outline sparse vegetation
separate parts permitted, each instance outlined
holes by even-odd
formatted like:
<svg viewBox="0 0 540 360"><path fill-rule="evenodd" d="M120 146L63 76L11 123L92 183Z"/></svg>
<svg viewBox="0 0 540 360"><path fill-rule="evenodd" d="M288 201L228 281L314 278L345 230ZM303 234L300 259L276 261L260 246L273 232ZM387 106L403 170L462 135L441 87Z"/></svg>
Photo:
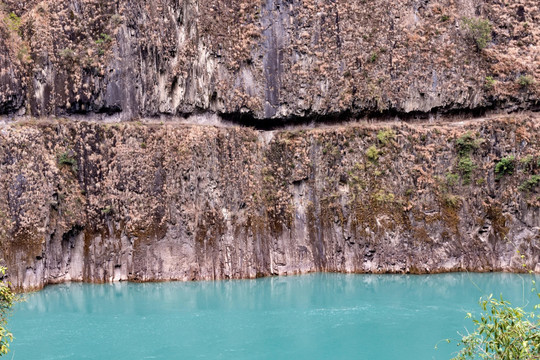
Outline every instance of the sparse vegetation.
<svg viewBox="0 0 540 360"><path fill-rule="evenodd" d="M513 156L508 156L503 158L496 164L495 169L495 174L497 175L497 179L499 179L506 175L512 175L514 171L515 165L515 157Z"/></svg>
<svg viewBox="0 0 540 360"><path fill-rule="evenodd" d="M17 57L19 61L26 64L31 63L32 59L30 53L29 47L25 44L21 44L21 45L17 53Z"/></svg>
<svg viewBox="0 0 540 360"><path fill-rule="evenodd" d="M459 208L459 207L461 203L461 198L458 196L450 194L445 194L443 198L444 202L446 205L447 206L455 209Z"/></svg>
<svg viewBox="0 0 540 360"><path fill-rule="evenodd" d="M373 145L369 147L366 152L366 155L369 161L373 162L377 162L379 158L380 154L380 152L375 145Z"/></svg>
<svg viewBox="0 0 540 360"><path fill-rule="evenodd" d="M75 56L75 52L71 49L67 48L60 50L59 54L61 58L65 59L66 60L73 60Z"/></svg>
<svg viewBox="0 0 540 360"><path fill-rule="evenodd" d="M113 213L113 210L112 206L108 206L106 207L101 210L102 215L108 215Z"/></svg>
<svg viewBox="0 0 540 360"><path fill-rule="evenodd" d="M524 166L526 166L530 165L533 161L534 157L532 155L528 155L520 159L520 163Z"/></svg>
<svg viewBox="0 0 540 360"><path fill-rule="evenodd" d="M493 39L491 34L492 30L492 26L489 20L484 19L480 18L464 18L463 23L467 31L468 36L476 43L478 49L481 50L487 47L488 43Z"/></svg>
<svg viewBox="0 0 540 360"><path fill-rule="evenodd" d="M96 44L99 45L103 45L108 43L112 41L112 39L110 35L103 33L101 33L99 37L96 41Z"/></svg>
<svg viewBox="0 0 540 360"><path fill-rule="evenodd" d="M384 145L387 145L390 141L394 140L396 135L395 132L391 129L383 129L385 130L380 130L377 135L377 139Z"/></svg>
<svg viewBox="0 0 540 360"><path fill-rule="evenodd" d="M540 184L540 175L533 175L519 186L518 189L523 192L529 192L531 191Z"/></svg>
<svg viewBox="0 0 540 360"><path fill-rule="evenodd" d="M486 76L484 84L484 88L487 90L489 90L493 89L496 83L496 80L491 76Z"/></svg>
<svg viewBox="0 0 540 360"><path fill-rule="evenodd" d="M64 152L60 154L59 154L57 158L58 165L63 166L69 166L73 172L77 172L78 170L78 166L77 161L70 152Z"/></svg>
<svg viewBox="0 0 540 360"><path fill-rule="evenodd" d="M10 30L19 34L20 36L20 31L22 23L22 19L13 12L11 12L6 16L5 21L5 22L7 26Z"/></svg>
<svg viewBox="0 0 540 360"><path fill-rule="evenodd" d="M458 184L459 178L458 174L448 173L446 175L446 182L448 186L452 187Z"/></svg>
<svg viewBox="0 0 540 360"><path fill-rule="evenodd" d="M381 189L376 193L374 195L374 199L378 202L382 203L386 203L393 202L395 199L395 195L392 193L388 193Z"/></svg>
<svg viewBox="0 0 540 360"><path fill-rule="evenodd" d="M480 186L486 183L486 182L485 178L479 178L475 180L476 184L476 185Z"/></svg>
<svg viewBox="0 0 540 360"><path fill-rule="evenodd" d="M105 33L101 33L99 37L95 42L98 47L98 54L101 55L99 56L104 55L107 45L112 41L112 37L109 35Z"/></svg>
<svg viewBox="0 0 540 360"><path fill-rule="evenodd" d="M111 22L114 26L118 26L122 24L124 20L122 16L118 14L114 14L111 18Z"/></svg>
<svg viewBox="0 0 540 360"><path fill-rule="evenodd" d="M460 156L464 156L468 155L478 147L478 144L474 137L470 132L466 132L466 133L459 137L456 141L456 146L458 150L458 155Z"/></svg>
<svg viewBox="0 0 540 360"><path fill-rule="evenodd" d="M17 300L17 296L11 291L10 284L0 280L0 356L7 354L9 351L9 346L13 339L13 335L6 328L8 318L11 313L13 306ZM0 267L0 274L3 279L7 269L4 267Z"/></svg>
<svg viewBox="0 0 540 360"><path fill-rule="evenodd" d="M472 314L468 312L467 317L472 319L476 328L474 332L464 335L458 345L463 347L454 360L480 359L505 360L527 360L540 358L540 325L537 312L539 305L534 307L534 312L526 313L522 307L512 307L510 303L501 299L494 299L491 295L480 301L481 308L484 312L479 319L474 318Z"/></svg>
<svg viewBox="0 0 540 360"><path fill-rule="evenodd" d="M462 176L464 185L470 182L472 173L476 167L472 159L471 155L473 151L477 149L481 140L476 140L474 136L470 132L466 132L456 140L456 146L458 154L458 159L457 168L459 172Z"/></svg>
<svg viewBox="0 0 540 360"><path fill-rule="evenodd" d="M458 169L461 174L463 178L464 184L468 184L470 181L472 173L476 166L473 161L469 154L468 156L461 157L459 160L458 165Z"/></svg>
<svg viewBox="0 0 540 360"><path fill-rule="evenodd" d="M518 77L517 82L521 87L528 87L534 84L535 83L535 79L532 76L528 75L522 75Z"/></svg>
<svg viewBox="0 0 540 360"><path fill-rule="evenodd" d="M534 171L536 162L533 160L535 160L533 155L527 155L519 160L521 167L523 172L530 172Z"/></svg>

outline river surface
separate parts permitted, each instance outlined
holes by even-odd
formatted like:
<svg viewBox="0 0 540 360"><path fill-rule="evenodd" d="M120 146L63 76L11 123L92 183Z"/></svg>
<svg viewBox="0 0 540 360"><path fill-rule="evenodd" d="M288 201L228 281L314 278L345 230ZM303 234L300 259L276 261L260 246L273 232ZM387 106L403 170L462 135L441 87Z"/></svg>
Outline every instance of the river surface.
<svg viewBox="0 0 540 360"><path fill-rule="evenodd" d="M236 359L398 359L402 360L449 359L457 349L457 340L448 345L444 339L458 339L458 333L472 322L464 317L467 312L479 312L478 300L483 295L502 295L516 305L535 300L531 293L531 277L527 275L503 274L472 274L460 273L435 275L366 275L320 274L233 281L134 284L122 283L101 285L79 284L54 285L26 296L26 301L17 305L15 313L10 320L10 329L16 336L7 359L23 360L82 359Z"/></svg>

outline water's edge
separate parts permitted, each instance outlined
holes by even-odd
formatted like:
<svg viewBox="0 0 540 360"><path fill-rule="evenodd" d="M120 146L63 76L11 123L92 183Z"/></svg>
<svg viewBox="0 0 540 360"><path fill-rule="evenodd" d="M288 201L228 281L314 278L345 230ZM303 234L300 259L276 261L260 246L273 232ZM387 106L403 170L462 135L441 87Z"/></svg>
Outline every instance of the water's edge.
<svg viewBox="0 0 540 360"><path fill-rule="evenodd" d="M469 271L465 272L461 271L445 271L425 273L417 273L411 272L407 273L391 272L367 273L369 272L330 272L318 271L276 275L266 275L258 277L250 277L230 279L206 279L184 280L168 279L146 280L129 280L101 281L73 280L64 280L57 282L49 282L38 288L14 288L19 295L35 293L54 286L61 285L79 284L94 285L134 284L175 284L205 282L222 282L252 280L295 277L313 275L353 275L410 276L418 277L433 275L472 274L497 274L520 275L532 275L529 270L521 269L517 271ZM540 274L540 272L532 272L532 274ZM5 279L9 282L9 276Z"/></svg>

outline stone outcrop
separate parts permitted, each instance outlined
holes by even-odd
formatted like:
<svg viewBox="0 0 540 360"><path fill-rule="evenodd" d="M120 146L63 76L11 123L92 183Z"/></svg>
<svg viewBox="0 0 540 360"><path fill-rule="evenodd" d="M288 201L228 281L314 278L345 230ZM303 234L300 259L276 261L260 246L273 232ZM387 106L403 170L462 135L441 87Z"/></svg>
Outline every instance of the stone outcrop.
<svg viewBox="0 0 540 360"><path fill-rule="evenodd" d="M540 207L540 118L536 112L540 107L540 6L537 1L409 0L292 0L236 1L214 0L0 0L0 257L10 269L9 278L18 289L37 289L47 284L71 280L97 282L245 278L316 271L420 273L469 270L476 271L539 271ZM377 118L377 124L358 121Z"/></svg>
<svg viewBox="0 0 540 360"><path fill-rule="evenodd" d="M41 116L75 114L114 114L123 119L161 115L184 115L211 112L234 118L241 116L252 120L356 115L373 113L408 114L501 108L513 110L538 108L540 89L540 6L536 0L493 1L453 0L352 1L348 0L261 1L189 0L47 0L37 1L1 0L0 5L0 114ZM480 49L465 21L469 17L491 25L481 36L487 37L487 47Z"/></svg>
<svg viewBox="0 0 540 360"><path fill-rule="evenodd" d="M241 127L222 127L150 122L113 123L34 120L0 127L0 221L1 255L10 270L9 279L18 288L33 289L52 283L73 280L94 282L247 278L318 271L422 273L448 271L521 271L523 263L534 270L540 260L540 118L536 114L508 116L448 124L358 123L322 128L264 131Z"/></svg>

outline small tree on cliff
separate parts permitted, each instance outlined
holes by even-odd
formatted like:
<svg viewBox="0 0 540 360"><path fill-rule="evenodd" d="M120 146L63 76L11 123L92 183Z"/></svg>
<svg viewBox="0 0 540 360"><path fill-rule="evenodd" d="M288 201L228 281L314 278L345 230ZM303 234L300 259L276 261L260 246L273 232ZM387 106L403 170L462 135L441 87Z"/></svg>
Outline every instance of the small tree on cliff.
<svg viewBox="0 0 540 360"><path fill-rule="evenodd" d="M472 39L476 44L479 51L483 50L492 40L492 36L491 34L492 30L492 26L489 20L478 18L464 18L463 21L468 37Z"/></svg>
<svg viewBox="0 0 540 360"><path fill-rule="evenodd" d="M12 291L8 283L0 280L0 356L6 355L9 351L9 343L13 340L13 336L6 328L8 318L11 313L14 304L16 300L16 295ZM2 277L5 276L6 271L6 267L0 267L0 274Z"/></svg>

